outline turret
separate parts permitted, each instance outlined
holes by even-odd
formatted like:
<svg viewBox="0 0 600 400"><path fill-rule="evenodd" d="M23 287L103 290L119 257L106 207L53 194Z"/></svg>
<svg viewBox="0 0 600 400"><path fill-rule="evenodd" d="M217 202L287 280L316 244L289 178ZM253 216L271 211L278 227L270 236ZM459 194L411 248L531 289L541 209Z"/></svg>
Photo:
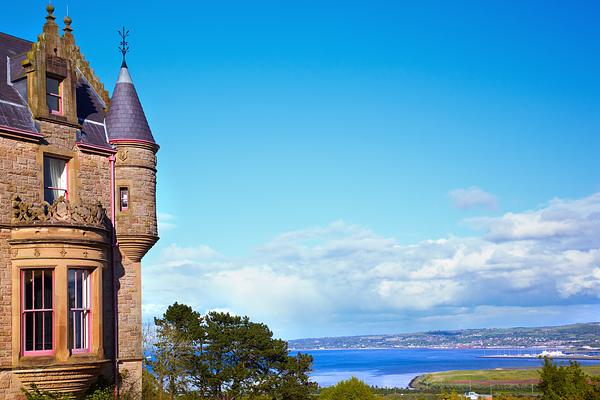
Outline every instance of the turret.
<svg viewBox="0 0 600 400"><path fill-rule="evenodd" d="M133 261L139 261L158 239L156 211L156 153L159 147L156 143L149 126L126 63L123 61L115 88L111 99L109 111L106 118L106 124L110 143L115 145L117 149L115 175L116 197L116 232L120 249Z"/></svg>
<svg viewBox="0 0 600 400"><path fill-rule="evenodd" d="M134 381L141 382L142 371L141 292L141 259L158 240L156 209L156 153L159 147L156 143L151 131L125 61L126 46L124 30L123 35L123 61L111 100L106 120L108 139L117 149L115 164L115 229L120 260L116 266L115 287L117 291L115 306L117 311L118 363L119 371L127 370Z"/></svg>

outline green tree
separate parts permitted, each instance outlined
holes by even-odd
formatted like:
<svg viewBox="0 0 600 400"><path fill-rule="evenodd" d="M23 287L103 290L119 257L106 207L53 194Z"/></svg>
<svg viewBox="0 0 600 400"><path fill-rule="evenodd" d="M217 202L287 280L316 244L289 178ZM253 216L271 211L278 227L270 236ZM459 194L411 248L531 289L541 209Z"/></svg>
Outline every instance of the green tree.
<svg viewBox="0 0 600 400"><path fill-rule="evenodd" d="M539 387L542 392L542 400L587 400L598 399L594 393L596 390L595 386L588 383L589 379L582 370L577 362L570 362L569 365L558 365L553 363L549 358L545 357L543 367L540 373L540 380Z"/></svg>
<svg viewBox="0 0 600 400"><path fill-rule="evenodd" d="M163 388L171 399L190 390L190 373L195 355L197 342L201 336L200 332L202 319L199 313L193 311L191 307L176 302L167 309L162 318L155 318L156 334L156 339L153 350L153 360L149 363L155 374L159 386L158 395L159 399L163 398Z"/></svg>
<svg viewBox="0 0 600 400"><path fill-rule="evenodd" d="M171 399L197 397L223 400L237 399L306 400L317 386L308 379L313 357L303 354L289 357L287 342L273 338L273 334L265 324L251 322L248 317L233 316L228 313L212 312L203 317L188 306L176 303L167 309L163 317L155 319L156 335L152 352L154 360L149 363L157 383L149 392L157 393L157 398L162 399L165 391Z"/></svg>
<svg viewBox="0 0 600 400"><path fill-rule="evenodd" d="M338 382L336 385L322 389L318 400L373 400L377 398L373 392L370 386L353 376L352 378Z"/></svg>
<svg viewBox="0 0 600 400"><path fill-rule="evenodd" d="M251 322L248 317L233 316L228 313L211 312L204 319L203 330L200 341L203 345L198 349L193 379L194 385L210 398L223 399L239 398L243 396L253 396L268 395L274 399L299 400L307 398L314 386L307 377L312 363L312 357L307 355L289 356L286 342L272 337L272 333L265 324Z"/></svg>

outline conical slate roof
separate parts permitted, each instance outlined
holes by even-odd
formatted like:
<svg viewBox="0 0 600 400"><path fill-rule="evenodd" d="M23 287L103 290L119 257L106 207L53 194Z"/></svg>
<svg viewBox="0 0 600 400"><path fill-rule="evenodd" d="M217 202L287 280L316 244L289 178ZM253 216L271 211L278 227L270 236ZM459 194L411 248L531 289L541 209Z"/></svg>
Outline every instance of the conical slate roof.
<svg viewBox="0 0 600 400"><path fill-rule="evenodd" d="M132 80L125 62L123 62L115 88L112 96L108 113L106 117L106 124L109 141L130 140L143 141L155 143L154 139Z"/></svg>

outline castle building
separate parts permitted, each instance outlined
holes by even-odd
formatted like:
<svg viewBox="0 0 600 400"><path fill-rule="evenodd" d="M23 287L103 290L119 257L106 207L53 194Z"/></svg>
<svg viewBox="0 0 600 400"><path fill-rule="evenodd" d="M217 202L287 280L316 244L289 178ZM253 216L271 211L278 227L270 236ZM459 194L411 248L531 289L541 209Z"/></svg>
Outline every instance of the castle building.
<svg viewBox="0 0 600 400"><path fill-rule="evenodd" d="M54 7L49 4L42 32L34 42L0 33L0 399L23 399L21 388L28 388L33 382L40 390L66 393L78 398L100 375L111 381L127 369L130 382L140 385L142 369L141 295L141 259L158 239L156 217L156 155L158 151L124 58L111 99L74 41L70 18L66 16L62 33L55 20Z"/></svg>

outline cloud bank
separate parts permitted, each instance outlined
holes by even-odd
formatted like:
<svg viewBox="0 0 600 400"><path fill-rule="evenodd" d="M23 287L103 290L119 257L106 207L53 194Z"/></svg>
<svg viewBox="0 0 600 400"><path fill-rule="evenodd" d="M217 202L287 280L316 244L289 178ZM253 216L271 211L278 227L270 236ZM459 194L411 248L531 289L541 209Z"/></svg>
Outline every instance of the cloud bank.
<svg viewBox="0 0 600 400"><path fill-rule="evenodd" d="M144 267L144 310L146 318L158 314L176 300L192 305L203 312L210 309L226 309L269 324L279 336L287 338L349 334L394 332L457 327L556 324L595 318L600 314L600 193L576 200L555 199L538 209L469 221L482 233L472 237L449 237L403 245L393 238L381 236L363 227L339 221L326 226L285 233L275 238L244 259L228 257L203 244L193 247L165 246L153 263Z"/></svg>

